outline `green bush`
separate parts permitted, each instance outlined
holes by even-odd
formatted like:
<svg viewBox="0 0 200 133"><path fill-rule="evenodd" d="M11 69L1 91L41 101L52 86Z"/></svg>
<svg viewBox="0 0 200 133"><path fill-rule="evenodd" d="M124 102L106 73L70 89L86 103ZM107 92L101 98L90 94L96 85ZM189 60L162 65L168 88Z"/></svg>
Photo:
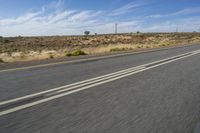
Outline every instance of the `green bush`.
<svg viewBox="0 0 200 133"><path fill-rule="evenodd" d="M86 55L86 53L84 51L80 50L74 50L74 51L67 53L66 56L75 56Z"/></svg>

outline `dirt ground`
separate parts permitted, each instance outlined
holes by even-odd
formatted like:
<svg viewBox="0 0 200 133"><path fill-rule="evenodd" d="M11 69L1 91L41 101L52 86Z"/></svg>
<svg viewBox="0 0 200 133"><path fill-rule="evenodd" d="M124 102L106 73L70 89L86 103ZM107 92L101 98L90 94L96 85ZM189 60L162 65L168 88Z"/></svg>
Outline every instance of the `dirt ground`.
<svg viewBox="0 0 200 133"><path fill-rule="evenodd" d="M200 42L200 33L145 33L139 34L121 34L115 35L111 34L107 35L101 35L79 36L61 36L39 37L12 37L6 38L0 37L0 60L3 62L29 61L32 60L41 60L51 58L57 58L67 56L77 56L83 54L98 54L112 52L132 50L138 49L153 48L176 45L196 43Z"/></svg>

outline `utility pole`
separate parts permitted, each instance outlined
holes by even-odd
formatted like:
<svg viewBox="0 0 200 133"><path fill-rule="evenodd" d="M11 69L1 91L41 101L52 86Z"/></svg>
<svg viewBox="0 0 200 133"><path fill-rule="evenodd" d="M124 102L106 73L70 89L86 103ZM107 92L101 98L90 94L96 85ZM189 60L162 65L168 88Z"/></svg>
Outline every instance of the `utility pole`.
<svg viewBox="0 0 200 133"><path fill-rule="evenodd" d="M117 35L118 33L118 25L119 24L115 23L115 36L114 34L115 38L116 43L118 39Z"/></svg>
<svg viewBox="0 0 200 133"><path fill-rule="evenodd" d="M118 32L118 24L116 22L115 27L115 34L119 33Z"/></svg>

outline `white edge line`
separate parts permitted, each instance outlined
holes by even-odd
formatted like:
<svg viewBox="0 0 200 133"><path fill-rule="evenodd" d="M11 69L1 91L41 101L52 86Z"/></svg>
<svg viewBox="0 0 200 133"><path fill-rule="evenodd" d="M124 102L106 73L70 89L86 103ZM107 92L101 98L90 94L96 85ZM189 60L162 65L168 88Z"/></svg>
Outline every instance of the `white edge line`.
<svg viewBox="0 0 200 133"><path fill-rule="evenodd" d="M99 81L107 79L111 77L113 77L117 75L122 75L120 74L126 73L130 71L132 71L143 68L144 67L133 67L135 68L128 69L121 71L110 74L109 74L95 78L94 78L87 80L79 82L72 84L68 84L70 85L63 86L56 88L45 91L44 91L37 93L21 97L5 101L1 102L0 101L0 106L10 103L19 101L25 99L40 95L51 92L56 91L58 91L64 89L66 91L65 87L66 88L69 90L79 87L89 84Z"/></svg>
<svg viewBox="0 0 200 133"><path fill-rule="evenodd" d="M156 65L148 68L143 68L145 69L140 70L124 75L118 77L105 81L94 84L87 86L83 87L79 89L68 92L54 96L44 99L34 102L23 105L7 110L0 112L0 116L1 116L15 112L20 110L34 106L42 103L56 99L70 94L78 92L84 90L97 86L103 84L113 81L129 76L134 74L148 70L160 66L171 63L172 62L185 58L198 54L200 52L192 52L192 54L172 60Z"/></svg>
<svg viewBox="0 0 200 133"><path fill-rule="evenodd" d="M149 63L135 67L134 67L120 71L109 74L108 74L94 78L86 80L71 84L59 87L45 91L40 92L33 94L29 94L31 95L24 96L17 98L15 98L13 99L0 102L0 106L10 103L19 101L25 99L40 95L47 93L49 93L55 91L56 91L67 88L68 87L69 87L81 84L95 80L109 76L123 72L133 69L135 69L147 66L148 65L164 61L170 59L178 57L184 55L191 53L191 52L190 52L187 53L175 56L160 60ZM199 50L195 50L197 51L192 51L192 54L193 53L197 52L197 54Z"/></svg>

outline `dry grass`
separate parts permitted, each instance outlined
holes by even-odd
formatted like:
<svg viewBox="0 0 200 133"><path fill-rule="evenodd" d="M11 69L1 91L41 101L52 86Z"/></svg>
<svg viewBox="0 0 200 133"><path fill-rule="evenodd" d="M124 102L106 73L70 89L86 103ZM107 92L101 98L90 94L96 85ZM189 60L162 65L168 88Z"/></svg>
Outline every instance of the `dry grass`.
<svg viewBox="0 0 200 133"><path fill-rule="evenodd" d="M7 53L0 54L0 57L6 62L13 62L24 61L39 60L49 59L62 57L65 56L65 52L61 51L60 52L51 50L52 51L42 50L44 51L39 52L41 51L32 51L24 53L25 52L13 52L11 55Z"/></svg>
<svg viewBox="0 0 200 133"><path fill-rule="evenodd" d="M116 45L112 44L106 46L92 47L88 48L84 48L82 49L85 53L90 54L98 54L107 53L121 51L129 51L133 50L144 49L157 48L167 46L171 46L175 44L165 43L162 43L158 44L114 44Z"/></svg>
<svg viewBox="0 0 200 133"><path fill-rule="evenodd" d="M83 51L88 54L99 54L111 52L111 50L117 48L122 49L123 48L130 49L130 48L134 49L137 47L135 45L127 44L117 44L113 45L115 44L109 44L111 45L101 46L95 47L83 48Z"/></svg>
<svg viewBox="0 0 200 133"><path fill-rule="evenodd" d="M89 37L81 36L65 36L43 37L26 37L4 38L0 38L0 58L2 61L9 62L21 61L38 60L57 58L67 56L76 56L88 54L101 54L105 53L121 51L134 50L150 48L155 48L181 44L193 43L200 42L200 33L172 33L168 34L158 33L148 33L144 34L125 34L113 35L109 35L87 36Z"/></svg>

